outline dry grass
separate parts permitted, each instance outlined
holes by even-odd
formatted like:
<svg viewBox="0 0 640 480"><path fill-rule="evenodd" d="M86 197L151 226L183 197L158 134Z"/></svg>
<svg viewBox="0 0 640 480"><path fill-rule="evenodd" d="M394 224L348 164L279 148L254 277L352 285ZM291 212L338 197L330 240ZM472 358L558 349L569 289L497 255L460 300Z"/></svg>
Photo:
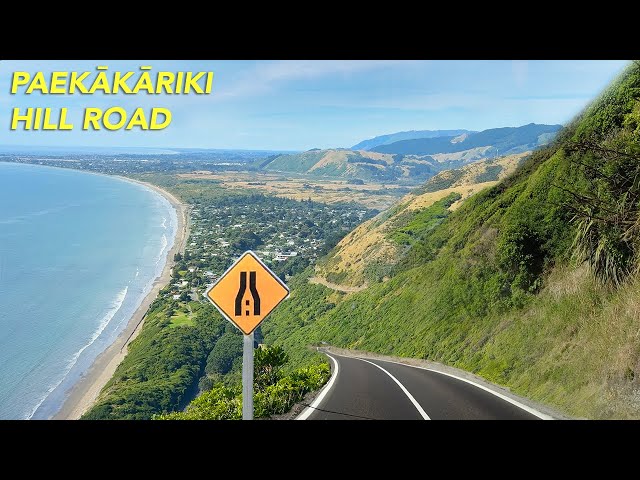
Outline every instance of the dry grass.
<svg viewBox="0 0 640 480"><path fill-rule="evenodd" d="M356 151L362 156L376 160L384 160L387 164L391 165L393 162L393 155L391 154L382 153L362 150Z"/></svg>
<svg viewBox="0 0 640 480"><path fill-rule="evenodd" d="M484 172L485 172L487 167L498 165L502 167L502 170L498 176L498 180L501 180L514 172L520 161L531 153L531 151L527 151L522 153L500 157L488 164L486 161L474 163L464 167L464 175L452 186L462 186L476 183L476 178Z"/></svg>
<svg viewBox="0 0 640 480"><path fill-rule="evenodd" d="M347 168L349 171L349 167L355 167L347 162L348 156L353 151L335 150L328 150L326 154L314 165L309 170L309 172L319 169L328 165L335 164L341 165L347 163ZM383 161L388 165L393 165L393 158L391 154L385 154L381 153L364 151L361 150L357 152L364 157ZM381 169L385 167L380 165L371 165Z"/></svg>
<svg viewBox="0 0 640 480"><path fill-rule="evenodd" d="M412 195L404 198L409 201L407 208L411 210L426 208L433 204L435 202L447 196L452 193L458 193L462 195L462 198L450 206L450 210L454 210L458 207L460 203L473 194L483 189L496 184L498 182L486 182L481 184L458 186L445 189L434 192L428 192L418 196Z"/></svg>
<svg viewBox="0 0 640 480"><path fill-rule="evenodd" d="M373 261L388 262L397 257L398 246L386 238L386 231L388 224L385 222L375 227L376 217L360 225L339 242L336 248L336 253L321 265L316 265L316 273L318 277L325 277L331 273L347 272L346 278L340 283L345 287L361 287L367 283L364 274L364 268Z"/></svg>
<svg viewBox="0 0 640 480"><path fill-rule="evenodd" d="M318 162L309 169L309 173L313 171L331 164L342 164L346 162L346 152L342 151L334 150L329 150Z"/></svg>
<svg viewBox="0 0 640 480"><path fill-rule="evenodd" d="M341 180L308 179L278 174L269 174L242 172L224 173L215 173L208 171L199 171L186 174L178 174L179 177L191 179L209 179L218 181L226 188L251 189L285 198L300 200L306 200L310 198L314 201L326 203L355 202L368 208L374 208L380 210L386 209L398 199L398 195L393 193L399 186L374 183L368 183L364 185L353 185ZM386 188L389 194L371 194Z"/></svg>

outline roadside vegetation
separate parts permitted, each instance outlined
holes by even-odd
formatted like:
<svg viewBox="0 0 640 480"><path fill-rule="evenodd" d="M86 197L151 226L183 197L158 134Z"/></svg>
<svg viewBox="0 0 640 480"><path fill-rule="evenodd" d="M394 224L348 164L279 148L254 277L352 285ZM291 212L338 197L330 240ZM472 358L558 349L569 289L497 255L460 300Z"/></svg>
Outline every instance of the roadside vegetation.
<svg viewBox="0 0 640 480"><path fill-rule="evenodd" d="M322 387L330 377L330 369L328 363L324 362L297 369L285 374L282 369L288 361L288 354L279 346L265 347L256 349L254 360L254 418L269 418L273 415L286 413L308 393ZM233 420L242 418L242 386L240 381L230 385L220 382L191 402L185 411L156 415L153 419L164 420Z"/></svg>

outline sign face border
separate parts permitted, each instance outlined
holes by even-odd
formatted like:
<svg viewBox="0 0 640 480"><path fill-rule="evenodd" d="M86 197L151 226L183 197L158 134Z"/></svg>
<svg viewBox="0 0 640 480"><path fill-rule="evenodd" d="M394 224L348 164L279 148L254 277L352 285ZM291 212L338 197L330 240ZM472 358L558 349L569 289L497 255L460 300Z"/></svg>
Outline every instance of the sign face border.
<svg viewBox="0 0 640 480"><path fill-rule="evenodd" d="M288 286L251 250L247 250L238 258L232 264L220 277L220 278L205 291L205 296L214 306L225 319L231 323L244 335L251 335L256 330L281 302L290 297L290 290ZM287 295L281 299L265 317L258 323L254 327L250 332L245 333L235 321L227 315L209 295L209 292L231 272L238 263L247 255L251 256L286 290Z"/></svg>

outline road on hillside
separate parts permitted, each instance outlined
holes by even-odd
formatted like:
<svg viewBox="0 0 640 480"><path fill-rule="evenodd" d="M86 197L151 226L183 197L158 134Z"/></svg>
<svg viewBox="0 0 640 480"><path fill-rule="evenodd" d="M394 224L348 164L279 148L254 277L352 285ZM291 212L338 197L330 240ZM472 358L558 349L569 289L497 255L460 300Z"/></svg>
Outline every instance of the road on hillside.
<svg viewBox="0 0 640 480"><path fill-rule="evenodd" d="M321 420L406 420L474 419L533 420L547 417L523 405L519 406L464 380L433 371L388 361L342 356L325 352L332 360L332 378L313 403L299 415L298 419Z"/></svg>

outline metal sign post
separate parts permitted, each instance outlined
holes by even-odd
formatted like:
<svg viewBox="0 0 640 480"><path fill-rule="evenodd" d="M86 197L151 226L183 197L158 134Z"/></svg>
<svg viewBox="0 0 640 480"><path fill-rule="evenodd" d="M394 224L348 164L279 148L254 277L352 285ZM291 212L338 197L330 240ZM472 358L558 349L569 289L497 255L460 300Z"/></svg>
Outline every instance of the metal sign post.
<svg viewBox="0 0 640 480"><path fill-rule="evenodd" d="M207 297L224 317L231 322L244 334L243 343L242 391L243 395L243 420L253 420L254 343L254 331L269 314L275 308L289 295L289 289L252 251L246 251L220 278L206 293Z"/></svg>
<svg viewBox="0 0 640 480"><path fill-rule="evenodd" d="M248 335L243 335L243 355L242 378L242 397L243 401L242 410L242 420L253 420L253 392L254 370L254 332Z"/></svg>

